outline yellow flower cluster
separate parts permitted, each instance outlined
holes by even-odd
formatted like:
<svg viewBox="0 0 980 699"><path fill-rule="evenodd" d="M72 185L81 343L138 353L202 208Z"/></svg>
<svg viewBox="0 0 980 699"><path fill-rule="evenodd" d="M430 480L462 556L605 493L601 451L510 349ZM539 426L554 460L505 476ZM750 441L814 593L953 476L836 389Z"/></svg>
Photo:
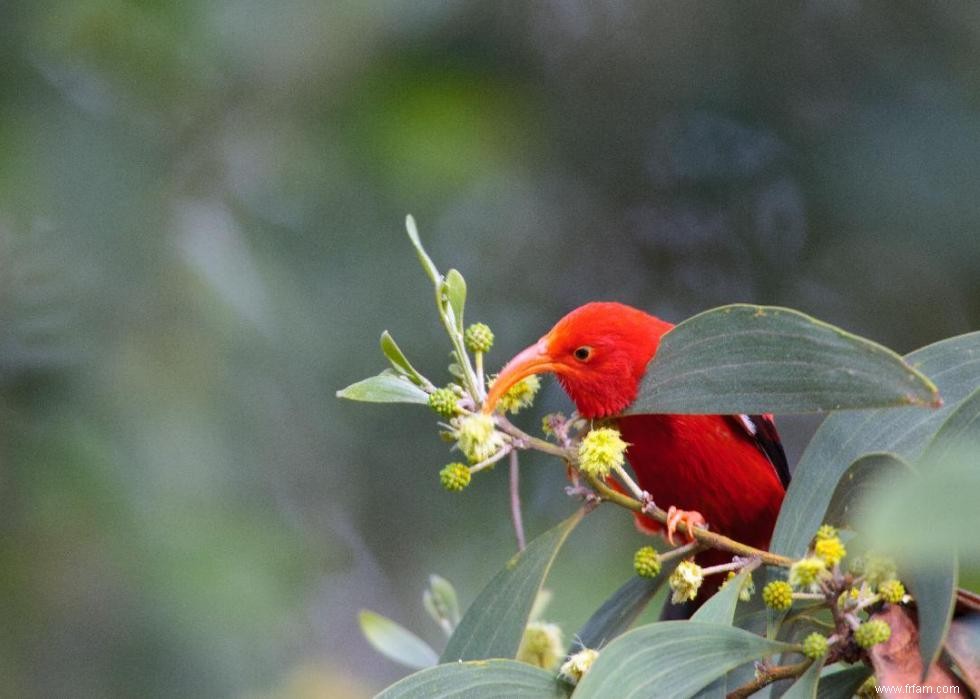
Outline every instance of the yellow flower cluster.
<svg viewBox="0 0 980 699"><path fill-rule="evenodd" d="M673 592L671 602L676 604L695 599L697 595L704 578L703 569L691 560L681 562L670 576L669 584Z"/></svg>
<svg viewBox="0 0 980 699"><path fill-rule="evenodd" d="M586 473L600 478L608 475L613 469L622 467L625 461L624 454L629 445L621 439L619 431L613 428L597 428L590 431L582 440L579 446L579 469Z"/></svg>

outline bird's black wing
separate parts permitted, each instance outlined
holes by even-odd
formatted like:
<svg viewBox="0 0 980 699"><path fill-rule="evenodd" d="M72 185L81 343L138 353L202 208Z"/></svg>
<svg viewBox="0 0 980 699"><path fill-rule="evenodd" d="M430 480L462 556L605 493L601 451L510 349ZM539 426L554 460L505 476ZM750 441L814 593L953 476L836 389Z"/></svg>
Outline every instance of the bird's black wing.
<svg viewBox="0 0 980 699"><path fill-rule="evenodd" d="M787 459L777 430L771 415L735 415L730 417L768 459L774 468L778 477L784 488L788 487L790 482L790 474Z"/></svg>

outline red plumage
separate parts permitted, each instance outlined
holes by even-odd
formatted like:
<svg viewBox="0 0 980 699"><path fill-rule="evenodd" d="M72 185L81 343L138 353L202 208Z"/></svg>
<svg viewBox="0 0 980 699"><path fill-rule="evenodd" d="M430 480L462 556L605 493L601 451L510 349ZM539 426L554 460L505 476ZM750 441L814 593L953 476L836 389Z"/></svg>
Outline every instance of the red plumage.
<svg viewBox="0 0 980 699"><path fill-rule="evenodd" d="M584 418L614 418L629 448L626 455L639 483L664 510L671 506L701 512L711 529L758 548L767 548L789 478L785 460L771 416L661 415L616 416L635 400L647 363L654 357L662 336L674 326L640 310L618 303L589 303L573 311L560 320L551 331L508 363L494 384L486 405L491 410L501 395L517 381L531 374L553 372ZM730 553L709 550L698 557L703 566L730 560ZM661 526L652 519L638 515L637 524L646 532L660 531Z"/></svg>

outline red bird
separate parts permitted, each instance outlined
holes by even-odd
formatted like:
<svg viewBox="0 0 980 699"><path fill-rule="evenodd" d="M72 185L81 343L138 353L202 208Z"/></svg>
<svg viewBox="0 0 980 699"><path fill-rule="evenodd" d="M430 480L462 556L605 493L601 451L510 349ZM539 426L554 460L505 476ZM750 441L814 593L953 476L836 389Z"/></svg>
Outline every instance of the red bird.
<svg viewBox="0 0 980 699"><path fill-rule="evenodd" d="M554 373L584 419L612 418L629 446L626 455L640 485L661 507L670 507L667 537L672 538L677 523L708 524L712 530L759 548L767 549L790 476L786 459L771 415L701 415L651 414L616 417L636 399L641 380L663 337L674 325L632 307L617 303L593 303L583 305L562 318L543 338L514 357L497 377L484 405L485 412L492 412L502 394L518 381L532 374ZM699 554L699 563L707 566L729 561L732 554L713 550ZM651 534L663 528L647 516L636 514L637 527Z"/></svg>

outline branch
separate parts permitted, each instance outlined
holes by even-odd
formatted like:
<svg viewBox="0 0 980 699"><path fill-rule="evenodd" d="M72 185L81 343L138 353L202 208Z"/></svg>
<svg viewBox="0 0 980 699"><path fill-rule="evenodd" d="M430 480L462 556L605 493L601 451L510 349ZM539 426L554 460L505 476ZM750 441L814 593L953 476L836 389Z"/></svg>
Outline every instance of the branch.
<svg viewBox="0 0 980 699"><path fill-rule="evenodd" d="M699 527L689 530L684 522L680 522L677 528L681 533L687 533L699 542L712 548L725 550L747 558L758 558L764 563L784 567L790 567L794 561L790 558L749 546L730 538ZM604 499L636 512L642 512L665 526L667 522L667 512L655 507L645 506L639 500L614 490L593 476L582 473L583 477L587 480L592 488Z"/></svg>
<svg viewBox="0 0 980 699"><path fill-rule="evenodd" d="M806 660L796 664L771 667L758 670L755 679L727 694L725 699L744 699L763 688L776 681L798 677L804 673L814 661Z"/></svg>

